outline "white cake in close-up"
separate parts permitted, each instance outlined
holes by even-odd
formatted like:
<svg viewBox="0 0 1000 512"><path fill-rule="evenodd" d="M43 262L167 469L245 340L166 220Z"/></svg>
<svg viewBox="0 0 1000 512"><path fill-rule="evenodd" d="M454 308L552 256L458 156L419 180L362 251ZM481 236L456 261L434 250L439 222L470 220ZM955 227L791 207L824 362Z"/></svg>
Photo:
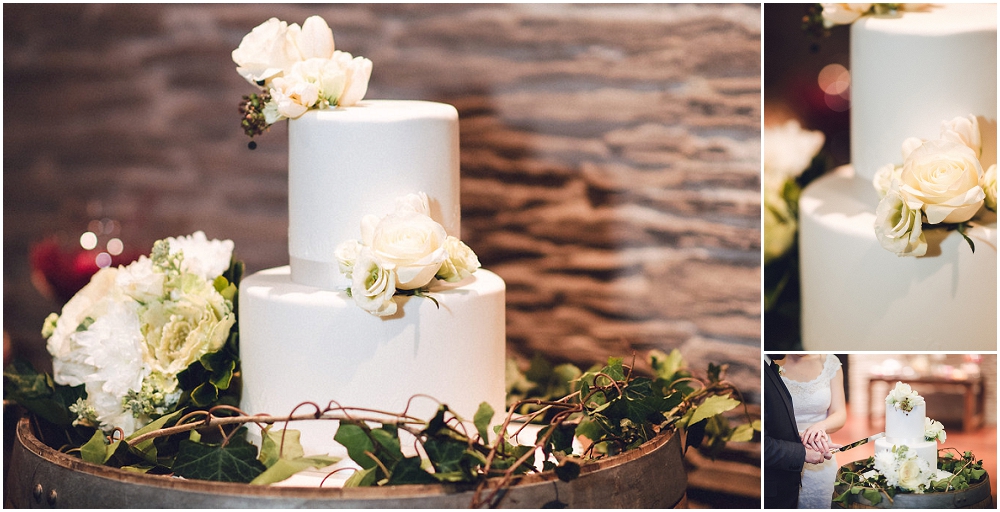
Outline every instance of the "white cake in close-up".
<svg viewBox="0 0 1000 512"><path fill-rule="evenodd" d="M997 245L996 214L983 208L970 222L966 233L976 246L974 253L958 231L926 226L927 254L920 257L900 257L881 246L874 229L879 196L871 184L877 169L888 164L902 165L901 144L911 136L925 140L937 138L943 122L962 116L976 116L982 136L982 154L979 159L984 170L996 162L997 77L996 4L934 5L920 12L902 12L892 16L863 16L851 26L851 165L840 168L811 183L801 194L799 243L802 303L802 340L805 350L969 350L992 351L997 350Z"/></svg>
<svg viewBox="0 0 1000 512"><path fill-rule="evenodd" d="M875 440L875 452L888 451L895 447L906 446L920 458L926 460L931 468L937 468L937 441L925 441L926 404L916 395L919 399L919 403L912 406L911 410L907 411L897 403L890 403L888 397L885 406L885 438ZM897 382L897 389L901 385Z"/></svg>
<svg viewBox="0 0 1000 512"><path fill-rule="evenodd" d="M351 283L342 277L335 254L338 243L361 237L362 217L389 215L398 197L423 192L429 199L431 216L451 235L458 236L460 224L458 138L458 112L450 105L412 101L363 101L355 106L310 111L289 122L289 266L270 269L248 276L241 282L239 299L240 345L243 380L242 408L249 413L289 414L298 403L312 401L324 406L333 399L341 405L402 413L412 395L427 395L448 404L458 415L471 420L481 402L488 402L501 417L505 398L505 284L498 276L481 268L459 283L436 282L425 297L396 295L398 309L394 315L376 316L358 306L345 290ZM302 443L307 453L340 453L333 440L336 422L308 420L291 426L302 431ZM439 404L428 397L418 397L407 413L429 420Z"/></svg>

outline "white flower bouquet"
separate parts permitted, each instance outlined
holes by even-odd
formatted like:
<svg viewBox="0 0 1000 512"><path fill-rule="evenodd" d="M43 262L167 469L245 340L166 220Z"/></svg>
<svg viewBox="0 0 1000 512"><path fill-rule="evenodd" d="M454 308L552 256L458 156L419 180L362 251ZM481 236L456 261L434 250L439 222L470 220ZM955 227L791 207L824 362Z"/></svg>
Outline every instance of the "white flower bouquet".
<svg viewBox="0 0 1000 512"><path fill-rule="evenodd" d="M465 244L455 237L447 235L443 226L431 218L428 198L424 192L397 198L395 210L382 218L372 215L364 216L361 225L361 240L347 240L336 248L336 255L341 273L351 282L348 292L358 306L376 316L384 317L396 314L397 304L394 297L399 293L433 298L426 295L434 281L459 282L468 277L481 266L476 254Z"/></svg>
<svg viewBox="0 0 1000 512"><path fill-rule="evenodd" d="M898 446L889 451L881 451L876 453L874 457L874 467L885 479L887 485L891 487L898 487L904 490L917 493L922 493L929 488L935 477L937 472L927 461L919 457L906 446Z"/></svg>
<svg viewBox="0 0 1000 512"><path fill-rule="evenodd" d="M991 165L985 172L980 161L982 150L981 132L976 117L971 115L943 122L939 138L926 141L915 138L906 139L902 145L903 165L888 164L877 170L872 183L881 198L876 210L875 233L882 247L901 256L924 256L927 252L927 243L924 231L928 227L956 228L974 251L975 245L965 232L968 223L983 207L996 212L996 164Z"/></svg>
<svg viewBox="0 0 1000 512"><path fill-rule="evenodd" d="M233 241L207 240L204 233L199 231L190 236L156 241L150 257L143 256L129 266L102 268L80 292L65 304L61 314L52 314L46 319L42 333L47 339L47 349L53 357L53 380L58 385L83 388L83 396L68 407L75 416L75 423L107 431L121 429L126 436L186 402L201 406L219 399L219 390L226 391L236 368L236 313L233 306L241 266L232 264Z"/></svg>
<svg viewBox="0 0 1000 512"><path fill-rule="evenodd" d="M232 52L233 61L237 64L237 72L249 82L262 90L261 94L247 95L241 105L243 130L251 137L261 133L270 125L282 119L296 119L309 110L354 105L364 98L372 70L372 61L335 49L333 34L325 20L318 16L311 16L300 26L271 18L255 28L243 38L238 48Z"/></svg>
<svg viewBox="0 0 1000 512"><path fill-rule="evenodd" d="M924 404L924 399L907 384L898 381L895 386L886 397L885 402L898 410L908 412L912 411L914 407Z"/></svg>
<svg viewBox="0 0 1000 512"><path fill-rule="evenodd" d="M941 422L925 417L925 430L924 437L926 441L930 441L945 442L947 438L946 432Z"/></svg>

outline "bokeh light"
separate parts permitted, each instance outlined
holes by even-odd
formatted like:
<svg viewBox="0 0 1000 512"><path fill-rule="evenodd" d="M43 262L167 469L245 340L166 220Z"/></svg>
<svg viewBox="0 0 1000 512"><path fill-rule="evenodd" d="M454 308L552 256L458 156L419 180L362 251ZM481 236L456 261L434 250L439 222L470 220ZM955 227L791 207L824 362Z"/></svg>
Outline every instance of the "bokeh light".
<svg viewBox="0 0 1000 512"><path fill-rule="evenodd" d="M98 242L98 238L96 234L91 231L87 231L82 234L80 238L80 244L83 249L87 250L91 250L96 248Z"/></svg>
<svg viewBox="0 0 1000 512"><path fill-rule="evenodd" d="M108 253L114 256L121 254L124 248L123 243L120 239L116 238L112 238L107 242L106 247Z"/></svg>
<svg viewBox="0 0 1000 512"><path fill-rule="evenodd" d="M99 268L106 268L110 266L112 262L112 256L106 252L101 252L96 256L95 261Z"/></svg>

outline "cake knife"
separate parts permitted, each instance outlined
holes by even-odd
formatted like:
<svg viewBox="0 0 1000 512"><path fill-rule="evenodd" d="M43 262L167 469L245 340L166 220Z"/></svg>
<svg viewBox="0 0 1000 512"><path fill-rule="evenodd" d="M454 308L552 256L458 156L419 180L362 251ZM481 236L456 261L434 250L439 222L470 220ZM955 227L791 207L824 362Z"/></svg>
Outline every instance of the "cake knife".
<svg viewBox="0 0 1000 512"><path fill-rule="evenodd" d="M851 443L843 446L840 448L833 450L833 452L840 452L855 448L862 445L885 437L885 433L883 432Z"/></svg>

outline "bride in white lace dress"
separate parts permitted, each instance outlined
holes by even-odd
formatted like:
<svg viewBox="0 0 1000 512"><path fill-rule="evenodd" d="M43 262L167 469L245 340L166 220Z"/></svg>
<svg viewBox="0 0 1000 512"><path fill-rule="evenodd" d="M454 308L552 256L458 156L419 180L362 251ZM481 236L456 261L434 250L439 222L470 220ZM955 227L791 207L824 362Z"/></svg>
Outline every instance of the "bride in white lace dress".
<svg viewBox="0 0 1000 512"><path fill-rule="evenodd" d="M839 359L832 354L789 354L784 360L780 370L782 378L792 397L796 422L804 444L811 449L823 452L830 450L829 434L842 428L846 420L846 412L843 376ZM802 483L798 504L798 508L830 508L836 474L839 467L835 457L818 464L806 463L803 468Z"/></svg>

